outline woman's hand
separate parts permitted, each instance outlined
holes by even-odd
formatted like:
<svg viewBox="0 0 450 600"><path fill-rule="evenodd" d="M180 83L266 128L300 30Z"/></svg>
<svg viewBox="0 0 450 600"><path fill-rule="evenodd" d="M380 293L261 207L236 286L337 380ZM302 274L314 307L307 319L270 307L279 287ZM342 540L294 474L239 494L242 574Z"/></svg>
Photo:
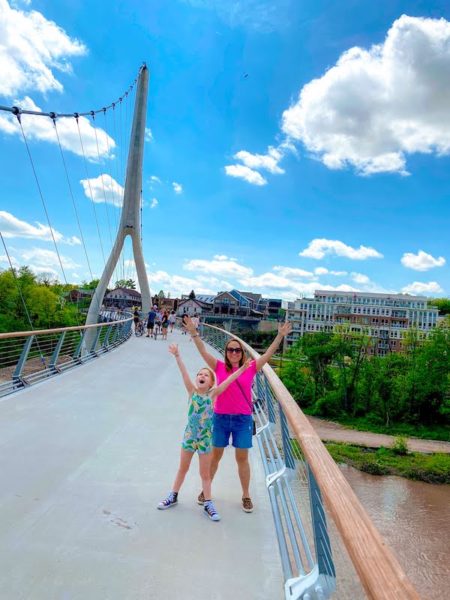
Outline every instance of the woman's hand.
<svg viewBox="0 0 450 600"><path fill-rule="evenodd" d="M168 349L171 354L175 357L178 357L179 355L178 345L176 344L170 344Z"/></svg>
<svg viewBox="0 0 450 600"><path fill-rule="evenodd" d="M251 365L254 359L250 358L248 358L244 363L242 366L243 370L244 370L248 369Z"/></svg>
<svg viewBox="0 0 450 600"><path fill-rule="evenodd" d="M284 337L288 335L291 332L292 328L292 323L289 321L287 321L280 325L279 324L278 333L279 334L283 336L281 337Z"/></svg>
<svg viewBox="0 0 450 600"><path fill-rule="evenodd" d="M189 316L184 316L182 320L184 328L187 330L189 334L193 335L197 333L196 327Z"/></svg>

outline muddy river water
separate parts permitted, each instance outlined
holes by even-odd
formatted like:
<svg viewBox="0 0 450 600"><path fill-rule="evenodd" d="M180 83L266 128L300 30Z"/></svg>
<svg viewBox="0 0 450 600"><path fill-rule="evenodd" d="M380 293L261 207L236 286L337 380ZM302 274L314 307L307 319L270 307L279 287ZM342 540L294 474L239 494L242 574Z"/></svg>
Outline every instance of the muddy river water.
<svg viewBox="0 0 450 600"><path fill-rule="evenodd" d="M342 464L342 470L350 484L380 532L393 550L399 561L422 598L428 600L445 600L450 598L450 485L436 485L413 481L398 477L379 477L366 474Z"/></svg>

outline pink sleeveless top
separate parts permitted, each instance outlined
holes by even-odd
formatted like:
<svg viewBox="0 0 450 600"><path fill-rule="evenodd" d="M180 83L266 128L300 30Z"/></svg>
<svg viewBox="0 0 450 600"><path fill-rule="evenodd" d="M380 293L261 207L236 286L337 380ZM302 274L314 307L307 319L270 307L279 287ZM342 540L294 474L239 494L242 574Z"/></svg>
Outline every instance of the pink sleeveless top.
<svg viewBox="0 0 450 600"><path fill-rule="evenodd" d="M252 412L252 397L251 390L253 381L256 374L256 361L252 361L251 365L221 394L217 397L214 406L214 412L218 414L239 414L250 415ZM222 383L233 372L228 372L223 361L218 360L215 371L218 384ZM239 380L240 388L237 383Z"/></svg>

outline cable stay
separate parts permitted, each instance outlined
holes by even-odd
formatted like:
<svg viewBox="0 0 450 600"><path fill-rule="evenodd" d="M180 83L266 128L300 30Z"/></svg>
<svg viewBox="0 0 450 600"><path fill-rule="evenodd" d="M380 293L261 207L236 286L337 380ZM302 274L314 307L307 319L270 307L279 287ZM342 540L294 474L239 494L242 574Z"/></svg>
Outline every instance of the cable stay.
<svg viewBox="0 0 450 600"><path fill-rule="evenodd" d="M11 107L0 105L0 111L9 112L15 114L26 114L30 115L52 117L52 115L56 118L66 118L71 117L77 118L81 116L91 116L92 113L96 114L113 109L115 104L120 101L122 101L124 95L130 93L136 85L142 70L146 68L145 62L143 63L140 68L136 77L124 94L115 102L113 102L107 106L94 110L82 112L62 113L38 111L33 111L15 106Z"/></svg>
<svg viewBox="0 0 450 600"><path fill-rule="evenodd" d="M105 187L104 180L104 175L101 171L100 177L102 186L102 190L104 201L108 228L111 248L113 244L110 221L108 205L106 197ZM95 126L95 115L92 115L92 120L94 127L95 136L97 153L98 160L100 165L101 160L98 141L97 130Z"/></svg>
<svg viewBox="0 0 450 600"><path fill-rule="evenodd" d="M51 224L46 204L39 181L32 156L29 147L28 143L23 127L20 114L18 112L16 115L20 128L32 169L34 177L38 190L44 210L57 256L61 271L66 285L68 284L66 276L59 251L54 234L54 231Z"/></svg>
<svg viewBox="0 0 450 600"><path fill-rule="evenodd" d="M25 314L29 324L31 332L35 330L32 321L19 281L16 271L13 266L11 258L6 244L3 235L0 230L0 236L2 243L10 268L12 274L24 309ZM39 353L41 362L45 369L46 365L47 367L44 353L42 351L37 338L34 339L35 343Z"/></svg>
<svg viewBox="0 0 450 600"><path fill-rule="evenodd" d="M55 132L57 139L62 161L71 198L75 214L79 232L83 247L89 272L92 280L94 279L88 255L84 237L74 196L66 163L59 136L56 121L56 119L53 121Z"/></svg>
<svg viewBox="0 0 450 600"><path fill-rule="evenodd" d="M100 230L94 199L92 191L91 182L87 166L87 162L84 149L78 118L76 120L81 148L82 152L84 166L86 175L86 179L88 183L88 186L93 209L94 217L97 229L101 252L103 259L103 263L105 266L106 262L105 255Z"/></svg>

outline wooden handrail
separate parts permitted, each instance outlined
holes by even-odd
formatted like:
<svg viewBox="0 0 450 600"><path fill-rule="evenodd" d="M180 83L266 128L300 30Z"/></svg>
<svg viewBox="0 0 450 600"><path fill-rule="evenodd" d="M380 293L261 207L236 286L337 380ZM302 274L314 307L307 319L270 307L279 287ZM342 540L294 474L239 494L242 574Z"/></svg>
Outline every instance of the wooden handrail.
<svg viewBox="0 0 450 600"><path fill-rule="evenodd" d="M272 368L267 363L262 369L285 414L293 432L316 479L328 510L332 517L368 597L372 600L420 600L419 596L392 552L376 528L354 492L305 415ZM253 358L259 358L259 354L237 336L215 326L202 324L219 331L239 341Z"/></svg>
<svg viewBox="0 0 450 600"><path fill-rule="evenodd" d="M129 321L133 318L131 317L124 319L120 320L88 325L67 327L50 329L39 330L19 332L0 333L0 339L4 339L18 337L29 337L34 335L51 334L56 333L60 333L64 331L72 331L89 329L97 327L102 327L109 326L113 324L124 323Z"/></svg>

